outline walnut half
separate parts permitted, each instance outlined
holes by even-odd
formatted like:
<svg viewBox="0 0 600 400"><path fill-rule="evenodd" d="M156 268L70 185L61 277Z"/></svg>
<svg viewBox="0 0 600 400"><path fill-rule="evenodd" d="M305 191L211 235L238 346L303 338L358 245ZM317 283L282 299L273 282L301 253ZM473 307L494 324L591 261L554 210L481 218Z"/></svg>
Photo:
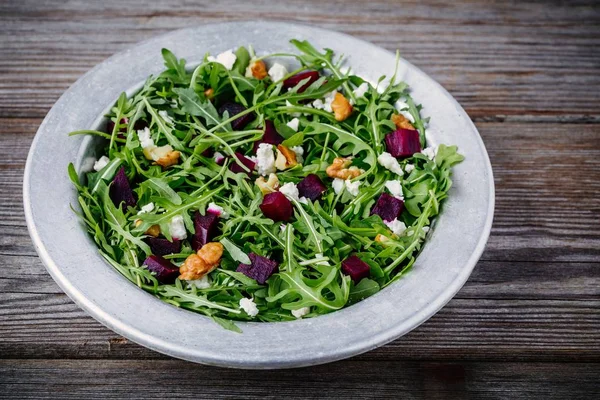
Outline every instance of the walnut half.
<svg viewBox="0 0 600 400"><path fill-rule="evenodd" d="M180 267L180 280L195 280L201 278L212 271L219 265L223 252L223 247L221 243L217 242L210 242L206 244L194 254L189 255Z"/></svg>
<svg viewBox="0 0 600 400"><path fill-rule="evenodd" d="M355 178L362 174L362 170L355 166L350 166L352 159L348 158L339 157L335 158L333 162L326 170L327 175L332 178L337 178L345 180Z"/></svg>

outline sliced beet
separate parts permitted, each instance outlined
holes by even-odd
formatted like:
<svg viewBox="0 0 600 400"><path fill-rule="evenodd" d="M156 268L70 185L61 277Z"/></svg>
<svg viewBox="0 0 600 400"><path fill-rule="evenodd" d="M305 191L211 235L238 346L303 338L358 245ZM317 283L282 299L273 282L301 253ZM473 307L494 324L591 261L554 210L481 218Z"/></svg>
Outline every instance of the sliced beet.
<svg viewBox="0 0 600 400"><path fill-rule="evenodd" d="M266 119L264 126L264 133L262 138L254 143L254 152L256 153L260 144L262 143L266 143L270 144L275 145L281 144L284 140L284 139L277 131L273 122Z"/></svg>
<svg viewBox="0 0 600 400"><path fill-rule="evenodd" d="M234 153L240 161L248 168L251 169L249 173L241 168L236 162L232 162L229 167L229 168L232 172L237 173L243 172L249 174L253 173L251 172L255 170L256 163L247 157L242 154L238 152Z"/></svg>
<svg viewBox="0 0 600 400"><path fill-rule="evenodd" d="M327 188L320 178L315 174L309 174L301 181L297 184L297 188L299 192L299 197L305 197L309 200L314 201L318 200L327 189Z"/></svg>
<svg viewBox="0 0 600 400"><path fill-rule="evenodd" d="M399 128L399 129L385 136L386 149L393 157L402 158L409 157L416 153L420 152L421 148L419 136L419 132L415 130Z"/></svg>
<svg viewBox="0 0 600 400"><path fill-rule="evenodd" d="M179 268L173 264L168 260L160 256L156 255L150 255L143 263L149 271L154 272L157 280L161 283L165 284L174 283L176 278L179 276Z"/></svg>
<svg viewBox="0 0 600 400"><path fill-rule="evenodd" d="M297 92L300 93L304 92L311 84L319 79L320 75L318 71L314 71L308 70L310 71L304 71L297 74L283 81L283 88L287 89L295 87L302 81L308 78L308 81L299 88Z"/></svg>
<svg viewBox="0 0 600 400"><path fill-rule="evenodd" d="M114 204L118 207L122 207L126 208L127 206L134 207L136 204L136 200L125 171L124 167L121 167L115 176L111 185L110 190L110 197Z"/></svg>
<svg viewBox="0 0 600 400"><path fill-rule="evenodd" d="M212 240L218 233L218 221L219 217L215 214L207 212L206 215L202 215L197 211L194 217L194 224L195 232L191 241L192 248L196 251L200 249L204 245Z"/></svg>
<svg viewBox="0 0 600 400"><path fill-rule="evenodd" d="M364 278L368 277L370 274L370 266L355 255L353 255L342 261L341 271L346 275L349 275L355 284Z"/></svg>
<svg viewBox="0 0 600 400"><path fill-rule="evenodd" d="M264 284L267 280L278 268L278 263L268 258L258 255L254 253L250 253L249 256L251 263L250 265L246 264L239 264L239 265L236 271L240 272L249 277L256 280L260 284Z"/></svg>
<svg viewBox="0 0 600 400"><path fill-rule="evenodd" d="M404 202L386 193L382 193L375 205L371 211L371 215L379 215L385 222L390 222L398 218L403 210L404 206Z"/></svg>
<svg viewBox="0 0 600 400"><path fill-rule="evenodd" d="M230 118L246 110L245 106L232 102L226 102L219 108L219 112L222 116L226 110ZM244 128L248 123L252 121L255 117L253 113L248 113L238 118L231 122L231 126L233 130L240 130Z"/></svg>
<svg viewBox="0 0 600 400"><path fill-rule="evenodd" d="M293 208L291 203L283 193L279 192L274 192L268 194L264 196L262 204L261 203L260 208L265 216L275 221L288 221L292 217L293 213Z"/></svg>
<svg viewBox="0 0 600 400"><path fill-rule="evenodd" d="M165 255L179 253L181 250L182 244L180 240L175 239L174 238L172 242L164 238L149 237L143 240L149 245L151 250L154 255L163 256Z"/></svg>

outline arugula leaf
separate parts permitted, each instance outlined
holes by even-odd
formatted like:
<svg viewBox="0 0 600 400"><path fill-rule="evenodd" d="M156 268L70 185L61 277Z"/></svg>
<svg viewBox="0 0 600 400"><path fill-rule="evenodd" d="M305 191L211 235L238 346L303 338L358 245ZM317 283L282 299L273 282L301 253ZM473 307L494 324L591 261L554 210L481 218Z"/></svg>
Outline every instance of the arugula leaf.
<svg viewBox="0 0 600 400"><path fill-rule="evenodd" d="M190 88L174 88L173 91L177 94L182 105L182 111L191 115L201 117L204 119L208 127L214 126L220 124L220 118L213 104L209 101L202 102L197 94Z"/></svg>

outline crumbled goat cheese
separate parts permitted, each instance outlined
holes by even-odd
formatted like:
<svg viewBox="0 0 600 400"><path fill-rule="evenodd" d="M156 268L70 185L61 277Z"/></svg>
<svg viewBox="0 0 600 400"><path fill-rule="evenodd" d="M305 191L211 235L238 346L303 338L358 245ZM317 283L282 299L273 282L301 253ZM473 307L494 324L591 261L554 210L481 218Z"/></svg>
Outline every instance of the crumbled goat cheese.
<svg viewBox="0 0 600 400"><path fill-rule="evenodd" d="M354 89L353 93L357 98L364 97L365 93L367 92L369 88L369 84L365 82L362 83L362 84L355 89Z"/></svg>
<svg viewBox="0 0 600 400"><path fill-rule="evenodd" d="M156 161L166 156L173 151L173 149L171 145L163 145L165 146L156 147L156 146L144 149L149 152L151 158L155 161Z"/></svg>
<svg viewBox="0 0 600 400"><path fill-rule="evenodd" d="M288 71L285 66L282 65L278 63L274 63L268 70L268 74L273 82L276 82L282 80L288 73Z"/></svg>
<svg viewBox="0 0 600 400"><path fill-rule="evenodd" d="M239 302L240 307L245 311L247 315L251 317L255 317L259 312L259 311L256 305L253 300L254 299L246 298L242 298Z"/></svg>
<svg viewBox="0 0 600 400"><path fill-rule="evenodd" d="M291 312L293 316L299 319L306 315L310 312L310 308L308 307L303 307L301 308L296 310L292 310Z"/></svg>
<svg viewBox="0 0 600 400"><path fill-rule="evenodd" d="M305 160L303 159L304 149L301 147L303 146L294 146L290 148L296 155L296 159L298 163L301 163Z"/></svg>
<svg viewBox="0 0 600 400"><path fill-rule="evenodd" d="M99 171L101 170L109 163L110 159L106 156L102 156L101 158L94 163L93 168L95 171Z"/></svg>
<svg viewBox="0 0 600 400"><path fill-rule="evenodd" d="M256 158L257 168L259 174L265 176L276 172L275 161L275 157L272 145L267 143L262 143L258 146Z"/></svg>
<svg viewBox="0 0 600 400"><path fill-rule="evenodd" d="M207 208L207 212L218 215L222 218L227 218L228 214L225 212L223 208L219 206L212 202L210 203L209 203Z"/></svg>
<svg viewBox="0 0 600 400"><path fill-rule="evenodd" d="M298 118L293 118L293 119L289 121L286 125L296 132L298 132L299 126L299 122L300 122Z"/></svg>
<svg viewBox="0 0 600 400"><path fill-rule="evenodd" d="M421 153L427 156L430 160L434 160L435 157L437 153L437 146L433 147L428 147L422 150Z"/></svg>
<svg viewBox="0 0 600 400"><path fill-rule="evenodd" d="M235 54L234 54L232 50L228 50L224 52L217 55L216 58L212 56L208 56L208 61L215 62L222 64L227 70L231 70L237 58Z"/></svg>
<svg viewBox="0 0 600 400"><path fill-rule="evenodd" d="M345 181L345 185L347 190L351 195L355 197L358 195L359 191L359 187L361 183L361 181L355 181L353 182L348 179Z"/></svg>
<svg viewBox="0 0 600 400"><path fill-rule="evenodd" d="M404 168L407 173L408 173L412 172L415 168L416 167L412 164L406 164Z"/></svg>
<svg viewBox="0 0 600 400"><path fill-rule="evenodd" d="M141 147L145 149L155 147L155 145L148 127L146 127L142 130L138 130L137 133L140 143Z"/></svg>
<svg viewBox="0 0 600 400"><path fill-rule="evenodd" d="M172 237L176 239L182 240L187 238L187 234L184 222L183 217L179 215L173 217L169 223L169 231Z"/></svg>
<svg viewBox="0 0 600 400"><path fill-rule="evenodd" d="M335 178L332 183L332 186L336 195L340 193L343 190L345 181L343 179Z"/></svg>
<svg viewBox="0 0 600 400"><path fill-rule="evenodd" d="M396 198L403 201L404 200L401 182L397 180L392 180L394 181L387 181L385 182L385 186L392 195Z"/></svg>
<svg viewBox="0 0 600 400"><path fill-rule="evenodd" d="M161 118L165 120L166 123L171 125L174 123L172 119L165 110L162 110L158 112L158 113Z"/></svg>
<svg viewBox="0 0 600 400"><path fill-rule="evenodd" d="M199 289L205 289L210 288L212 283L211 282L208 275L204 275L202 278L195 280L191 280L187 281L188 285L191 287L195 287Z"/></svg>
<svg viewBox="0 0 600 400"><path fill-rule="evenodd" d="M299 198L299 192L297 186L292 182L288 182L279 188L279 192L283 193L286 197L305 204L307 203L307 199L304 197Z"/></svg>
<svg viewBox="0 0 600 400"><path fill-rule="evenodd" d="M249 78L253 78L252 67L256 61L256 57L252 57L245 71L245 77Z"/></svg>
<svg viewBox="0 0 600 400"><path fill-rule="evenodd" d="M384 221L384 222L388 227L394 234L399 236L400 235L406 230L406 226L404 222L397 220L399 219L395 219L392 221L388 221L390 222Z"/></svg>
<svg viewBox="0 0 600 400"><path fill-rule="evenodd" d="M397 159L387 152L383 152L378 156L377 160L380 165L389 170L395 173L400 176L402 176L403 172L401 167Z"/></svg>
<svg viewBox="0 0 600 400"><path fill-rule="evenodd" d="M312 104L314 108L319 109L321 109L328 112L332 112L332 108L331 105L334 100L337 93L335 90L325 95L324 100L319 99L315 100Z"/></svg>
<svg viewBox="0 0 600 400"><path fill-rule="evenodd" d="M405 102L401 100L398 100L395 104L395 106L396 110L412 123L416 122L415 121L414 117L407 110L409 109L409 105Z"/></svg>
<svg viewBox="0 0 600 400"><path fill-rule="evenodd" d="M141 207L140 211L137 213L138 215L151 212L154 210L154 203L152 202L149 203Z"/></svg>

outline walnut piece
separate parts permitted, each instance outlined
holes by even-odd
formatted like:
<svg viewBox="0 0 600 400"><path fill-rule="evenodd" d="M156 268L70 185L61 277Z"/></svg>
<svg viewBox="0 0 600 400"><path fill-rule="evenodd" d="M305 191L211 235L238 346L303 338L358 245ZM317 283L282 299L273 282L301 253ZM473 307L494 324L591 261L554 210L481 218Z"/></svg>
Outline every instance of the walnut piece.
<svg viewBox="0 0 600 400"><path fill-rule="evenodd" d="M355 178L362 174L362 170L355 166L350 166L352 159L348 158L339 157L335 158L333 162L326 170L327 175L332 178L337 178L345 180Z"/></svg>
<svg viewBox="0 0 600 400"><path fill-rule="evenodd" d="M196 254L192 254L186 258L184 262L180 267L180 273L179 280L195 280L201 278L216 268L220 262L223 252L223 247L221 243L217 242L209 242L204 245Z"/></svg>
<svg viewBox="0 0 600 400"><path fill-rule="evenodd" d="M171 151L164 156L155 161L157 162L156 163L164 168L177 164L179 160L180 156L180 152L178 151Z"/></svg>
<svg viewBox="0 0 600 400"><path fill-rule="evenodd" d="M271 173L266 181L264 177L260 177L255 180L255 184L259 187L263 195L277 191L279 187L279 180L276 174Z"/></svg>
<svg viewBox="0 0 600 400"><path fill-rule="evenodd" d="M263 79L268 75L265 63L261 60L256 60L250 67L252 74L252 76L258 79Z"/></svg>
<svg viewBox="0 0 600 400"><path fill-rule="evenodd" d="M393 114L391 118L392 122L395 124L398 129L404 129L415 130L415 128L405 116L401 114Z"/></svg>
<svg viewBox="0 0 600 400"><path fill-rule="evenodd" d="M351 114L353 109L351 103L339 92L335 94L335 98L331 104L331 107L334 113L335 119L338 121L343 121L348 118Z"/></svg>
<svg viewBox="0 0 600 400"><path fill-rule="evenodd" d="M276 168L279 170L284 170L292 167L298 164L295 152L287 147L283 145L279 144L277 147L277 157L275 163Z"/></svg>
<svg viewBox="0 0 600 400"><path fill-rule="evenodd" d="M211 88L209 88L204 91L204 95L208 98L206 99L212 100L214 96L214 90Z"/></svg>
<svg viewBox="0 0 600 400"><path fill-rule="evenodd" d="M158 237L159 236L161 232L160 227L159 225L153 225L149 227L145 233L146 234L147 234L154 237ZM140 226L142 223L143 222L139 219L136 219L134 223L136 227Z"/></svg>

